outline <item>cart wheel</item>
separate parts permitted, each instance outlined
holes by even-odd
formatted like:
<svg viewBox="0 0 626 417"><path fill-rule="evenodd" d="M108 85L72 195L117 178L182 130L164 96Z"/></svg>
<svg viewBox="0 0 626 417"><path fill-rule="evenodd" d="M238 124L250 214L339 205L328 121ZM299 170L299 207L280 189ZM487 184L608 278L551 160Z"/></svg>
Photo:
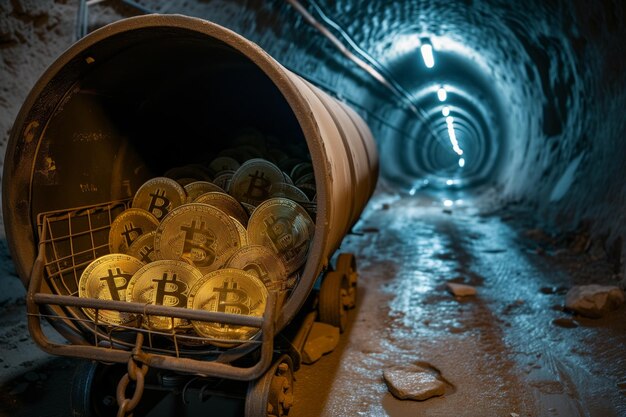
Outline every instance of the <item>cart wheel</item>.
<svg viewBox="0 0 626 417"><path fill-rule="evenodd" d="M347 324L347 311L346 309L349 304L349 298L350 288L348 279L345 274L337 271L332 271L327 274L322 283L319 294L319 321L338 327L342 333L345 329Z"/></svg>
<svg viewBox="0 0 626 417"><path fill-rule="evenodd" d="M336 271L340 272L345 274L348 279L350 285L349 289L349 293L348 302L347 308L351 309L356 306L357 286L358 275L356 261L356 257L351 253L343 253L338 256L336 263Z"/></svg>
<svg viewBox="0 0 626 417"><path fill-rule="evenodd" d="M246 397L245 410L245 417L283 417L288 415L290 409L293 404L293 367L291 358L287 355L282 355L280 359L262 376L258 379L249 383Z"/></svg>
<svg viewBox="0 0 626 417"><path fill-rule="evenodd" d="M105 365L101 363L93 361L81 361L75 371L71 388L71 402L72 416L77 417L100 417L117 416L118 406L116 399L116 390L117 384L126 371L126 366Z"/></svg>

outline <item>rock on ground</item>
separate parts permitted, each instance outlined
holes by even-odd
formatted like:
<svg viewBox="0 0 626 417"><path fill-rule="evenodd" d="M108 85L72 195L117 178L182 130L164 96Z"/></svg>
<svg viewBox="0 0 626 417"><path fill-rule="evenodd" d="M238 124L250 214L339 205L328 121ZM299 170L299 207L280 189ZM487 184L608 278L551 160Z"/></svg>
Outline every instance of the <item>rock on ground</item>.
<svg viewBox="0 0 626 417"><path fill-rule="evenodd" d="M608 286L594 284L590 285L573 286L566 295L565 306L568 309L586 317L595 318L599 318L603 316L607 313L618 308L623 304L625 299L623 290L616 286Z"/></svg>
<svg viewBox="0 0 626 417"><path fill-rule="evenodd" d="M315 322L312 327L305 344L302 355L302 359L305 364L310 364L315 362L321 358L325 354L334 350L339 342L340 332L339 328L325 323Z"/></svg>
<svg viewBox="0 0 626 417"><path fill-rule="evenodd" d="M399 366L385 370L383 376L389 390L394 396L400 399L406 399L423 401L432 397L444 395L446 388L446 384L429 370L415 365Z"/></svg>
<svg viewBox="0 0 626 417"><path fill-rule="evenodd" d="M475 295L478 293L475 287L468 285L449 282L446 285L449 291L454 295L460 297Z"/></svg>

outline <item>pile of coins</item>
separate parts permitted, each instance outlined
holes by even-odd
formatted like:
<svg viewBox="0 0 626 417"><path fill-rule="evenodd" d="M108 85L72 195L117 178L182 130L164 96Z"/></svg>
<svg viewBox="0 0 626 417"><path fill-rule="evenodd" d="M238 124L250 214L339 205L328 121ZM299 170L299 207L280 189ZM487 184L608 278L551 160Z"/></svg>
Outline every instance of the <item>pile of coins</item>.
<svg viewBox="0 0 626 417"><path fill-rule="evenodd" d="M91 262L82 273L79 284L79 296L111 300L117 300L255 316L263 316L269 291L288 291L297 284L298 277L306 261L315 226L311 216L303 206L314 207L315 186L311 162L294 163L288 175L277 165L265 159L253 158L240 164L232 157L222 155L212 160L208 166L190 165L171 169L162 176L150 179L136 191L130 207L115 218L111 225L109 236L110 253ZM258 332L257 328L175 318L150 316L144 318L141 326L155 331L202 336L217 346L230 346L250 339ZM91 319L103 324L128 326L137 325L137 316L117 311L85 309L84 313Z"/></svg>

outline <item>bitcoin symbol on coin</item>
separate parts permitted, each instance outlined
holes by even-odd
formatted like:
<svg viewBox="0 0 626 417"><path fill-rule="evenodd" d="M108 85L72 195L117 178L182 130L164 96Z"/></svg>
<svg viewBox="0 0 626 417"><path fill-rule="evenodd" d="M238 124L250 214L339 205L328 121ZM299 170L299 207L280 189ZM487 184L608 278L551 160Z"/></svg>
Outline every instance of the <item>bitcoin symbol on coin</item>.
<svg viewBox="0 0 626 417"><path fill-rule="evenodd" d="M193 261L196 266L201 267L209 266L215 261L216 255L213 249L213 245L216 239L214 234L207 228L205 222L201 221L193 220L189 226L184 225L179 229L185 232L185 236L183 248L183 256L189 256ZM197 235L201 236L198 238L195 236ZM199 227L195 226L199 223Z"/></svg>
<svg viewBox="0 0 626 417"><path fill-rule="evenodd" d="M252 264L246 265L243 269L243 270L255 276L265 283L267 284L271 282L271 280L269 277L269 272L266 270L260 265L255 263L250 263Z"/></svg>
<svg viewBox="0 0 626 417"><path fill-rule="evenodd" d="M120 233L124 238L128 247L133 243L136 238L140 236L143 232L143 230L139 227L135 227L135 226L132 222L128 222L130 223L124 225L124 231Z"/></svg>
<svg viewBox="0 0 626 417"><path fill-rule="evenodd" d="M170 200L166 196L165 190L160 189L156 189L154 193L150 193L149 195L151 199L148 210L150 212L159 220L160 220L169 212L168 208L170 205Z"/></svg>
<svg viewBox="0 0 626 417"><path fill-rule="evenodd" d="M229 287L229 282L225 281L222 286L213 288L213 292L218 292L219 294L218 304L217 308L219 312L226 312L245 315L250 315L249 297L246 292L238 288L238 284L235 282L231 282L232 286ZM231 298L228 294L232 294Z"/></svg>
<svg viewBox="0 0 626 417"><path fill-rule="evenodd" d="M288 218L271 216L263 221L266 227L267 235L277 249L284 257L287 262L297 255L294 236L292 234L292 229L290 220Z"/></svg>
<svg viewBox="0 0 626 417"><path fill-rule="evenodd" d="M115 268L115 274L112 269L108 269L108 275L100 278L100 281L105 281L108 287L110 294L112 300L119 301L121 300L120 296L120 292L126 290L130 279L132 275L122 273L121 268Z"/></svg>
<svg viewBox="0 0 626 417"><path fill-rule="evenodd" d="M264 173L256 170L254 174L249 174L250 179L251 177L248 188L244 196L248 199L254 200L261 201L268 198L270 192L271 182L266 178Z"/></svg>
<svg viewBox="0 0 626 417"><path fill-rule="evenodd" d="M152 262L153 259L151 257L154 251L154 248L149 246L144 246L139 252L140 260L146 264Z"/></svg>
<svg viewBox="0 0 626 417"><path fill-rule="evenodd" d="M177 281L177 274L172 274L172 280L168 279L168 273L164 271L162 278L151 280L158 285L157 286L156 291L155 304L161 305L186 307L187 303L187 298L186 294L188 287L186 283L181 281ZM173 298L176 302L171 302Z"/></svg>

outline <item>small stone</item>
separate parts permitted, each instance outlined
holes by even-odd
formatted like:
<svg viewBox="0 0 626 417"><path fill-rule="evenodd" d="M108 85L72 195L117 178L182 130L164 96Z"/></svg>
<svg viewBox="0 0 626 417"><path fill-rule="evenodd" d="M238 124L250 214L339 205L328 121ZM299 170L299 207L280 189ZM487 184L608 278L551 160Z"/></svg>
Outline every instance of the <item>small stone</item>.
<svg viewBox="0 0 626 417"><path fill-rule="evenodd" d="M400 367L400 366L385 370L383 373L384 380L390 392L397 398L402 400L406 399L422 401L435 396L440 396L445 394L446 386L445 382L441 380L430 371L426 369L413 365Z"/></svg>
<svg viewBox="0 0 626 417"><path fill-rule="evenodd" d="M325 354L333 351L336 347L339 341L339 336L340 332L339 328L325 323L314 322L304 346L302 354L302 359L305 364L311 364L317 361Z"/></svg>
<svg viewBox="0 0 626 417"><path fill-rule="evenodd" d="M510 413L510 417L519 417L521 416L517 413L512 413L514 412Z"/></svg>
<svg viewBox="0 0 626 417"><path fill-rule="evenodd" d="M624 293L618 286L606 286L593 284L572 287L566 294L565 307L583 316L593 318L599 318L603 316L607 313L620 307L625 301Z"/></svg>
<svg viewBox="0 0 626 417"><path fill-rule="evenodd" d="M383 203L381 208L383 209L381 210L389 210L390 206L391 205L387 203Z"/></svg>
<svg viewBox="0 0 626 417"><path fill-rule="evenodd" d="M449 281L446 285L449 291L454 295L458 297L462 297L476 295L477 291L475 287L469 285L450 282Z"/></svg>
<svg viewBox="0 0 626 417"><path fill-rule="evenodd" d="M557 318L552 321L553 324L560 327L567 328L574 328L578 327L578 325L575 321L570 318Z"/></svg>

